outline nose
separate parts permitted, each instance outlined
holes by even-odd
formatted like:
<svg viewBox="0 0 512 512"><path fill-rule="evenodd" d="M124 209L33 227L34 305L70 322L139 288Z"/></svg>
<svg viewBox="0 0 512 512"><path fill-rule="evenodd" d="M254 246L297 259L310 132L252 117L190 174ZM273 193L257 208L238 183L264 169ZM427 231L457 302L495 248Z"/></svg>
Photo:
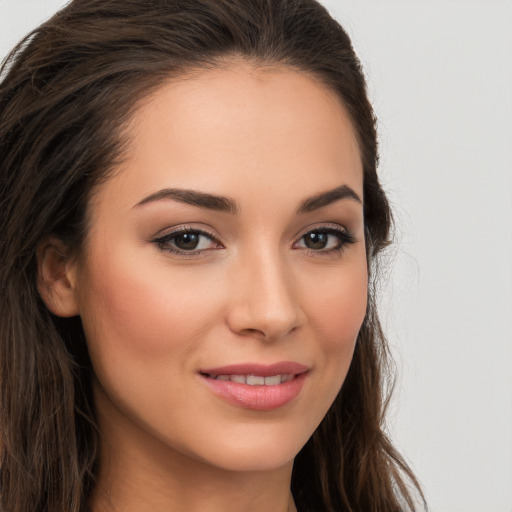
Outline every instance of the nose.
<svg viewBox="0 0 512 512"><path fill-rule="evenodd" d="M284 337L302 325L306 317L300 307L290 268L282 261L278 254L254 254L249 258L240 258L236 269L231 277L232 291L227 321L230 329L239 335L255 337L267 341L273 341Z"/></svg>

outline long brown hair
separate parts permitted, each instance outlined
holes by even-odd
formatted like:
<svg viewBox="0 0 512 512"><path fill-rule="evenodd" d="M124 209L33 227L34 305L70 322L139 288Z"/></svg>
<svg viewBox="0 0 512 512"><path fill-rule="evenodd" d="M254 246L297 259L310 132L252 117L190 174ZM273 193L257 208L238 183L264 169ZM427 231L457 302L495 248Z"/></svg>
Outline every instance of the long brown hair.
<svg viewBox="0 0 512 512"><path fill-rule="evenodd" d="M90 386L91 366L79 317L63 319L49 313L37 291L36 247L47 235L56 235L78 252L87 233L87 205L94 187L107 177L123 154L123 127L142 98L171 77L178 78L189 69L217 66L220 61L240 56L256 63L285 65L315 75L339 95L349 112L358 138L364 169L364 207L368 265L370 273L367 313L357 341L353 361L342 389L320 426L295 459L291 487L300 512L339 511L389 512L415 508L413 496L422 496L415 477L383 432L390 369L386 344L377 315L375 300L378 255L388 243L391 223L390 208L377 178L377 141L374 118L360 64L346 32L315 0L75 0L22 40L3 64L0 99L0 511L4 512L83 512L94 484L99 441Z"/></svg>

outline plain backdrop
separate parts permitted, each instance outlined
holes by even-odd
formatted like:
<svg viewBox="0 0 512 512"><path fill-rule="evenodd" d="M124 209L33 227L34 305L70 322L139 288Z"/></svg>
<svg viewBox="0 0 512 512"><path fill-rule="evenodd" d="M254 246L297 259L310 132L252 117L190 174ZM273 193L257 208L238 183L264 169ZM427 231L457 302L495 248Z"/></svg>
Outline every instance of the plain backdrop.
<svg viewBox="0 0 512 512"><path fill-rule="evenodd" d="M424 485L431 512L512 512L512 2L508 0L373 0L323 0L325 4L349 32L368 79L370 93L379 122L382 179L393 204L397 226L395 247L390 254L390 281L382 290L382 316L397 363L398 379L389 421L389 431ZM0 56L4 56L19 38L65 3L61 0L0 0Z"/></svg>

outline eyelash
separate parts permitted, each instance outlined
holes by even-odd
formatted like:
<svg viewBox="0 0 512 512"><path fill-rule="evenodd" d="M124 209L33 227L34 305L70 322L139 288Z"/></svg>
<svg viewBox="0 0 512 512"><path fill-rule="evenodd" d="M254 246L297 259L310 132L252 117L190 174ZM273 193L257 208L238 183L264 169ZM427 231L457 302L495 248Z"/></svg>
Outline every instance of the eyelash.
<svg viewBox="0 0 512 512"><path fill-rule="evenodd" d="M177 248L173 248L170 244L177 236L187 234L199 235L208 239L221 245L217 240L213 234L200 229L187 227L182 227L153 240L154 243L163 251L182 256L196 256L202 254L202 252L209 249L195 250L181 250Z"/></svg>
<svg viewBox="0 0 512 512"><path fill-rule="evenodd" d="M346 245L355 243L355 236L345 228L341 228L336 226L321 226L321 227L310 229L301 235L298 241L294 243L294 247L308 235L313 233L318 234L335 236L337 240L336 246L329 249L321 249L317 250L305 247L307 256L326 256L340 254L346 249Z"/></svg>
<svg viewBox="0 0 512 512"><path fill-rule="evenodd" d="M306 254L313 256L325 256L343 252L347 244L353 244L356 238L347 229L333 226L322 226L322 227L311 229L302 234L298 240L293 244L294 248L301 241L309 234L334 235L338 240L336 246L329 249L313 249L304 247ZM180 235L189 234L198 235L206 238L220 246L222 245L213 234L197 228L183 227L166 234L151 241L155 244L162 250L180 256L191 257L200 255L205 251L211 249L189 250L182 250L170 245L175 238Z"/></svg>

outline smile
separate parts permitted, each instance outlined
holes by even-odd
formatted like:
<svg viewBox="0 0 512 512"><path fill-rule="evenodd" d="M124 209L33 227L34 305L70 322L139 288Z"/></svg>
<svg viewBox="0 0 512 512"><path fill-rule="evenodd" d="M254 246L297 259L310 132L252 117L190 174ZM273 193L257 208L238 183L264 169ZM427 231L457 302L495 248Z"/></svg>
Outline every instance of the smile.
<svg viewBox="0 0 512 512"><path fill-rule="evenodd" d="M217 380L228 381L255 386L274 386L291 380L296 376L293 374L279 374L267 377L255 375L230 375L226 374L222 375L209 374L208 378Z"/></svg>
<svg viewBox="0 0 512 512"><path fill-rule="evenodd" d="M300 395L306 379L309 374L309 368L302 364L291 362L281 362L272 365L242 364L202 370L198 372L203 382L213 394L234 406L259 411L267 411L281 408L293 401Z"/></svg>

